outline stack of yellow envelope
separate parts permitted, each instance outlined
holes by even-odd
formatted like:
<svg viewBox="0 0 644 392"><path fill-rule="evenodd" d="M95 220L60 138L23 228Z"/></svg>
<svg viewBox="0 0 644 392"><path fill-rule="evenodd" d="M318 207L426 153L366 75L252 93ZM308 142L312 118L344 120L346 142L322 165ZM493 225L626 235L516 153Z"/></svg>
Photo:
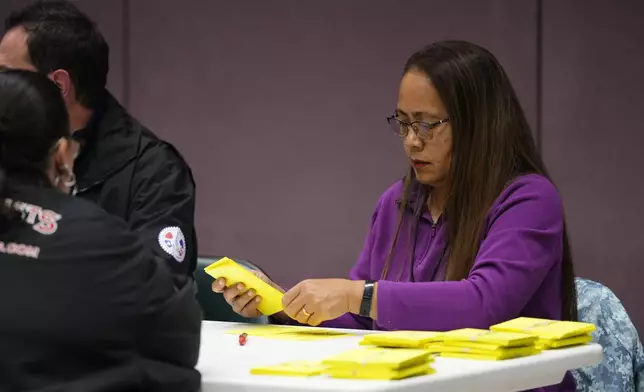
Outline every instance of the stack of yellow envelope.
<svg viewBox="0 0 644 392"><path fill-rule="evenodd" d="M252 368L250 372L255 375L291 376L296 376L305 377L321 375L327 368L319 362L311 361L293 361L276 365L264 366Z"/></svg>
<svg viewBox="0 0 644 392"><path fill-rule="evenodd" d="M596 328L594 324L579 322L563 321L534 318L521 317L509 321L492 326L490 329L494 331L517 332L532 334L538 338L537 346L546 349L550 349L561 348L585 344L592 341L592 333Z"/></svg>
<svg viewBox="0 0 644 392"><path fill-rule="evenodd" d="M389 332L386 332L370 334L365 335L359 345L369 346L373 346L389 348L414 348L421 349L425 348L427 344L440 341L440 337L441 333L429 331L393 331Z"/></svg>
<svg viewBox="0 0 644 392"><path fill-rule="evenodd" d="M367 347L348 351L321 361L327 367L324 373L334 378L368 379L377 380L395 380L434 373L434 369L429 365L434 361L429 351L422 349Z"/></svg>
<svg viewBox="0 0 644 392"><path fill-rule="evenodd" d="M521 333L497 332L479 329L466 328L447 332L441 334L441 341L430 343L425 348L433 353L437 353L444 357L484 360L502 360L528 356L537 354L541 352L540 348L536 347L537 337L529 334Z"/></svg>

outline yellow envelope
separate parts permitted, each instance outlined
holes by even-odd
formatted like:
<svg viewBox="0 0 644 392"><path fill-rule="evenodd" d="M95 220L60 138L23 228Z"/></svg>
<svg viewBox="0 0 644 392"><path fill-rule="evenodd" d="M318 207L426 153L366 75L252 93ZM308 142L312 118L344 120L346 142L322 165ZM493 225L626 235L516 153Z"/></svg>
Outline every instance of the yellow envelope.
<svg viewBox="0 0 644 392"><path fill-rule="evenodd" d="M419 365L398 370L388 369L373 369L369 367L344 368L344 367L330 368L324 372L333 378L354 379L388 380L397 380L411 377L432 374L436 371L427 364Z"/></svg>
<svg viewBox="0 0 644 392"><path fill-rule="evenodd" d="M269 316L283 310L282 301L283 294L281 292L259 278L249 271L229 258L225 257L205 268L205 272L216 279L225 278L228 285L234 285L238 283L242 283L246 286L246 290L253 289L262 299L258 307L259 311L263 314Z"/></svg>
<svg viewBox="0 0 644 392"><path fill-rule="evenodd" d="M535 343L538 338L536 336L524 333L505 332L491 331L479 329L466 328L464 329L455 330L443 333L442 336L443 341L464 341L484 343L494 344L503 347L513 347L530 345Z"/></svg>
<svg viewBox="0 0 644 392"><path fill-rule="evenodd" d="M496 351L511 348L500 344L486 343L466 341L444 341L441 346L454 347L458 347L462 348L473 349L483 351ZM534 343L526 346L513 346L516 347L534 347Z"/></svg>
<svg viewBox="0 0 644 392"><path fill-rule="evenodd" d="M325 328L313 327L297 326L293 326L283 330L287 333L296 333L314 335L347 335L348 333L333 329Z"/></svg>
<svg viewBox="0 0 644 392"><path fill-rule="evenodd" d="M440 353L440 350L444 347L444 343L442 342L431 342L424 346L424 349L434 354L436 353Z"/></svg>
<svg viewBox="0 0 644 392"><path fill-rule="evenodd" d="M272 339L290 340L299 341L311 341L328 339L333 338L345 337L349 336L349 334L337 332L320 333L318 332L311 333L306 331L295 331L293 332L287 332L266 336Z"/></svg>
<svg viewBox="0 0 644 392"><path fill-rule="evenodd" d="M294 376L314 376L322 374L326 369L326 367L318 362L308 361L294 361L275 365L252 368L250 373L256 375Z"/></svg>
<svg viewBox="0 0 644 392"><path fill-rule="evenodd" d="M263 325L261 326L248 326L247 328L230 330L226 331L226 334L233 334L237 335L245 333L249 336L258 336L266 338L275 339L290 340L307 341L320 340L332 338L349 336L349 334L347 333L331 329L306 327L286 326Z"/></svg>
<svg viewBox="0 0 644 392"><path fill-rule="evenodd" d="M545 349L552 349L563 348L580 345L586 344L592 341L592 335L583 335L570 338L558 340L539 340L536 345Z"/></svg>
<svg viewBox="0 0 644 392"><path fill-rule="evenodd" d="M416 348L424 348L427 343L440 341L441 333L428 331L392 331L365 335L359 345L369 345L383 347Z"/></svg>
<svg viewBox="0 0 644 392"><path fill-rule="evenodd" d="M278 334L283 333L291 329L290 327L273 325L248 325L247 327L243 328L228 330L225 332L226 334L239 335L245 333L249 336L270 336Z"/></svg>
<svg viewBox="0 0 644 392"><path fill-rule="evenodd" d="M513 347L495 348L497 349L466 347L452 346L444 344L437 344L432 347L432 351L441 354L441 356L447 356L462 355L463 358L468 358L465 356L472 356L476 359L499 360L509 359L534 355L540 353L542 350L534 346Z"/></svg>
<svg viewBox="0 0 644 392"><path fill-rule="evenodd" d="M392 369L396 370L431 362L433 359L429 351L422 349L402 349L390 348L370 347L366 348L354 349L323 360L322 364L335 368L353 368L357 366L371 367L373 369Z"/></svg>
<svg viewBox="0 0 644 392"><path fill-rule="evenodd" d="M454 358L476 360L481 360L494 361L505 360L529 356L538 354L542 351L532 347L531 351L526 350L525 352L516 353L515 356L507 353L489 354L460 353L458 352L441 352L440 355L441 357Z"/></svg>
<svg viewBox="0 0 644 392"><path fill-rule="evenodd" d="M587 335L595 330L595 325L588 323L566 321L552 320L536 318L521 317L514 319L493 326L489 328L494 331L517 332L528 333L537 336L541 339L550 340L559 340L581 335Z"/></svg>

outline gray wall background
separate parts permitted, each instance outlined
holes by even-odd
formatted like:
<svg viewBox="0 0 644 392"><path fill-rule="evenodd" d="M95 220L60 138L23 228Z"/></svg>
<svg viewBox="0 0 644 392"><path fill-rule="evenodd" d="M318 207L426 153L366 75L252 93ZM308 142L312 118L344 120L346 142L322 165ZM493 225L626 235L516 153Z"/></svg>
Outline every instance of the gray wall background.
<svg viewBox="0 0 644 392"><path fill-rule="evenodd" d="M644 187L640 173L644 168L642 113L644 106L644 83L640 77L644 64L644 1L486 0L315 1L275 0L268 2L241 0L230 2L201 0L84 0L77 2L102 28L113 49L109 88L143 122L180 149L193 168L198 185L198 225L200 253L250 259L264 267L276 281L287 286L307 277L344 277L358 255L375 202L384 189L403 174L406 166L399 140L388 132L384 118L393 111L400 73L407 56L423 45L439 39L465 39L481 44L497 55L512 79L540 143L546 161L564 199L578 275L608 284L621 298L641 332L644 328L644 307L637 304L644 296L641 279L644 250L643 209ZM2 0L0 16L26 1Z"/></svg>

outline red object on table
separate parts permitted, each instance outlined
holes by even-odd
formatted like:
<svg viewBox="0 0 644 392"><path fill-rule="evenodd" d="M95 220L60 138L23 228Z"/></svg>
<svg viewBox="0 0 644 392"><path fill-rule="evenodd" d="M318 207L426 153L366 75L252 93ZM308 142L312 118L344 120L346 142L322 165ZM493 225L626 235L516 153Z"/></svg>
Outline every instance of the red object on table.
<svg viewBox="0 0 644 392"><path fill-rule="evenodd" d="M244 346L245 345L247 341L247 336L249 336L245 333L242 333L239 337L239 344L240 346Z"/></svg>

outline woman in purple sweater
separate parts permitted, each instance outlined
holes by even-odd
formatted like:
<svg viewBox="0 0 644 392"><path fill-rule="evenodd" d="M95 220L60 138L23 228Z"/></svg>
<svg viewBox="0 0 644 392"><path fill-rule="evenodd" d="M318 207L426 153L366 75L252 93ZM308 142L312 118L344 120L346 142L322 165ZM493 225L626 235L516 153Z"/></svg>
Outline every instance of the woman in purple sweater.
<svg viewBox="0 0 644 392"><path fill-rule="evenodd" d="M572 320L577 318L573 265L566 233L562 202L545 169L523 111L509 80L496 58L488 51L471 43L450 41L435 43L412 55L406 64L400 86L397 107L387 122L400 137L411 168L407 176L387 189L378 201L363 250L348 279L322 279L304 280L284 295L284 313L275 316L273 321L283 323L292 320L305 324L333 327L392 330L425 330L442 331L467 327L482 328L520 316ZM213 291L222 292L235 311L247 317L258 316L257 303L262 300L251 292L241 295L244 287L226 287L224 279L213 283ZM568 374L562 384L546 389L553 391L575 391L574 381Z"/></svg>

